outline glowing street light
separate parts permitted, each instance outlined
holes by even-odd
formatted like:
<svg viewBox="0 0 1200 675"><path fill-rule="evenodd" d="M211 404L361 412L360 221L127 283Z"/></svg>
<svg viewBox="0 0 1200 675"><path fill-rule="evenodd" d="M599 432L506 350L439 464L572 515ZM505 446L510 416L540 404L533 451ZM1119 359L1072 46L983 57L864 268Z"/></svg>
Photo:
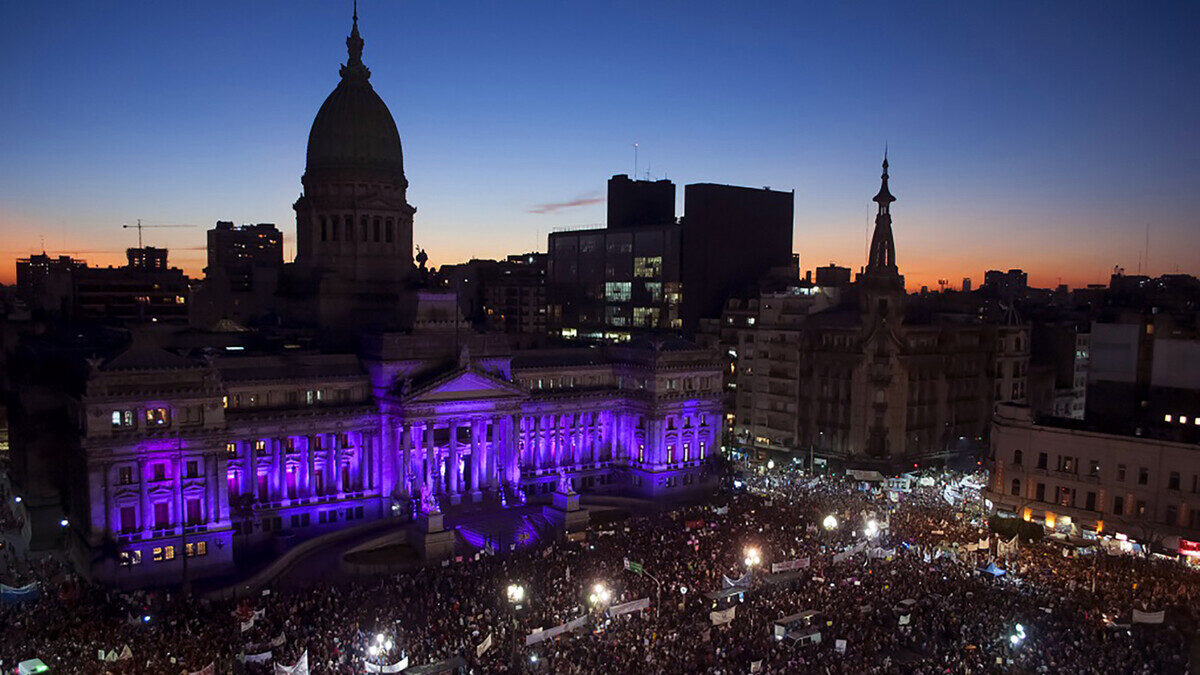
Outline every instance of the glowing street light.
<svg viewBox="0 0 1200 675"><path fill-rule="evenodd" d="M524 587L522 585L513 583L509 585L506 590L506 594L509 602L513 604L520 604L524 600L526 592Z"/></svg>
<svg viewBox="0 0 1200 675"><path fill-rule="evenodd" d="M835 530L838 526L838 522L835 516L831 514L825 517L823 521L823 525L826 530Z"/></svg>
<svg viewBox="0 0 1200 675"><path fill-rule="evenodd" d="M611 598L611 591L602 583L595 584L589 597L589 602L593 605L600 605L607 604Z"/></svg>
<svg viewBox="0 0 1200 675"><path fill-rule="evenodd" d="M773 470L775 467L775 463L773 459L768 461L767 466L768 470Z"/></svg>
<svg viewBox="0 0 1200 675"><path fill-rule="evenodd" d="M745 565L749 568L759 565L761 562L761 558L759 550L755 547L747 547L744 551L745 556L744 561Z"/></svg>
<svg viewBox="0 0 1200 675"><path fill-rule="evenodd" d="M870 519L866 524L864 531L864 535L869 538L875 537L878 533L878 523L874 519Z"/></svg>

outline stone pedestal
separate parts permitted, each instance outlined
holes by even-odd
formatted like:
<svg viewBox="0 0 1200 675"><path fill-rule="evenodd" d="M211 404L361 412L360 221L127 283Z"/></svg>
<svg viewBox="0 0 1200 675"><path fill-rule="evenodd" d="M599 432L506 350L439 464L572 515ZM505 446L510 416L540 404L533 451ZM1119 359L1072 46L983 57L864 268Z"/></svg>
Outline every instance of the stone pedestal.
<svg viewBox="0 0 1200 675"><path fill-rule="evenodd" d="M462 501L462 496L458 493L454 493L450 495L450 506L456 506L461 505Z"/></svg>
<svg viewBox="0 0 1200 675"><path fill-rule="evenodd" d="M420 514L417 521L414 536L410 537L410 542L420 557L426 560L441 560L453 556L455 547L455 532L445 530L443 526L443 513L437 512Z"/></svg>
<svg viewBox="0 0 1200 675"><path fill-rule="evenodd" d="M543 515L551 524L562 529L567 532L573 532L585 528L589 521L589 512L579 507L579 495L573 492L567 493L556 491L552 496L552 505L543 507Z"/></svg>
<svg viewBox="0 0 1200 675"><path fill-rule="evenodd" d="M470 493L471 495L471 503L480 503L483 498L483 494L480 490L475 490Z"/></svg>

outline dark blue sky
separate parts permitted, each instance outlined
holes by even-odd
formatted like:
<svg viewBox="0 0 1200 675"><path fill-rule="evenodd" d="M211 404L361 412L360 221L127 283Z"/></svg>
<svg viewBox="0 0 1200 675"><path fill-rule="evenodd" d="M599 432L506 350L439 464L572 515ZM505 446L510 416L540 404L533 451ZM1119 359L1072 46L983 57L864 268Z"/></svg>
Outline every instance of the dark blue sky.
<svg viewBox="0 0 1200 675"><path fill-rule="evenodd" d="M978 284L986 267L1025 267L1036 284L1101 282L1116 263L1136 272L1148 223L1151 227L1149 271L1200 273L1200 227L1192 203L1200 192L1200 4L915 2L911 3L541 2L424 3L363 0L359 19L373 84L392 110L403 138L410 200L418 209L415 242L429 248L433 264L545 247L545 236L553 227L603 222L604 204L545 210L537 206L602 197L608 175L633 171L633 142L640 144L639 169L677 182L724 182L796 191L796 245L806 268L831 261L859 267L884 143L890 144L899 264L912 285L972 276ZM73 251L94 262L111 263L136 237L118 229L122 222L195 223L197 229L160 230L147 241L173 247L172 260L195 272L202 266L203 230L219 219L276 222L291 238L308 129L319 104L335 85L350 24L350 2L215 2L5 3L0 28L0 158L0 256L7 258L40 248Z"/></svg>

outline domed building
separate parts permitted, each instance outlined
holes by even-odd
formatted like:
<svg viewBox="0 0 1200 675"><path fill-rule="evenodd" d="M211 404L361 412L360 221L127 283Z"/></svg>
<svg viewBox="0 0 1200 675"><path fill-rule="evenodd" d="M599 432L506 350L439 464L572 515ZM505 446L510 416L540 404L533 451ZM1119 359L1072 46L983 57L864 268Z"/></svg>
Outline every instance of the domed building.
<svg viewBox="0 0 1200 675"><path fill-rule="evenodd" d="M345 334L367 330L404 328L411 318L415 301L407 286L413 270L412 241L414 208L406 200L407 182L399 133L391 112L370 84L370 71L362 61L364 42L360 35L355 12L351 34L347 39L348 60L340 69L340 81L318 110L309 134L302 194L294 204L297 220L297 256L282 285L281 313L285 322Z"/></svg>

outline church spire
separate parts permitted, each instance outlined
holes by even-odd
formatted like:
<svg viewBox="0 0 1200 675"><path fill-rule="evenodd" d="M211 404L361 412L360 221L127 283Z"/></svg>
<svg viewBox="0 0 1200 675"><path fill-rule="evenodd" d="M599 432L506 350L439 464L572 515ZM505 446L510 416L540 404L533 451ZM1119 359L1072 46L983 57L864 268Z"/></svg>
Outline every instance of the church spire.
<svg viewBox="0 0 1200 675"><path fill-rule="evenodd" d="M341 68L340 73L343 79L367 80L370 75L370 71L362 62L362 54L364 43L359 33L357 22L357 0L354 1L352 31L346 41L348 52L348 59L346 64Z"/></svg>
<svg viewBox="0 0 1200 675"><path fill-rule="evenodd" d="M867 272L887 272L893 274L898 274L895 257L895 249L891 225L890 206L896 199L890 192L888 185L889 176L887 155L886 150L882 166L881 187L877 194L873 199L878 205L878 210L875 227L870 246Z"/></svg>

